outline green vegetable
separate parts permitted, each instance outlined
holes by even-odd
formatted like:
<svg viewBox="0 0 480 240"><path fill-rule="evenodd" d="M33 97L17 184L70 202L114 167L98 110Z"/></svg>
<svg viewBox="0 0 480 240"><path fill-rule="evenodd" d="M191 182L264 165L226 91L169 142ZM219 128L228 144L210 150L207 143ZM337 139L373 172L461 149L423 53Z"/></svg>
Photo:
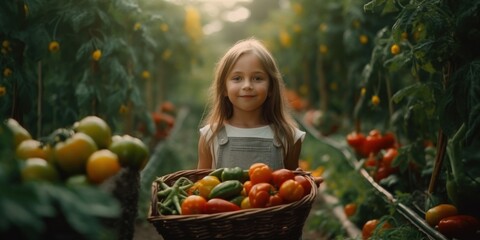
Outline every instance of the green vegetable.
<svg viewBox="0 0 480 240"><path fill-rule="evenodd" d="M214 187L211 191L208 197L209 199L216 198L221 198L227 200L231 198L240 194L243 188L243 184L240 181L236 180L228 180L223 182L222 182Z"/></svg>
<svg viewBox="0 0 480 240"><path fill-rule="evenodd" d="M210 176L214 176L218 178L220 181L222 178L221 179L222 175L222 174L224 170L224 168L219 168L217 169L216 169L209 174Z"/></svg>
<svg viewBox="0 0 480 240"><path fill-rule="evenodd" d="M243 183L244 182L248 180L248 171L241 169L243 168L238 167L234 167L232 168L224 168L224 169L221 175L221 179L222 181L233 180L237 180Z"/></svg>
<svg viewBox="0 0 480 240"><path fill-rule="evenodd" d="M239 195L235 197L231 199L230 198L230 202L231 202L238 206L241 206L241 204L243 200L246 197L242 195Z"/></svg>
<svg viewBox="0 0 480 240"><path fill-rule="evenodd" d="M160 187L157 193L157 197L159 201L157 204L159 214L169 215L176 214L181 214L181 203L188 195L186 191L193 185L192 181L185 177L181 177L175 181L175 183L171 187L166 184L162 179L157 179L156 181Z"/></svg>

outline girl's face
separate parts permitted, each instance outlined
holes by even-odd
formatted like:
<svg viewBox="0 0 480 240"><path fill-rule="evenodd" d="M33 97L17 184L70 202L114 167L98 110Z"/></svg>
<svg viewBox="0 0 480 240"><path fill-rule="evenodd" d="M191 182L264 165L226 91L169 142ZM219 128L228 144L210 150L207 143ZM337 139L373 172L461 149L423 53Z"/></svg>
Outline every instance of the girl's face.
<svg viewBox="0 0 480 240"><path fill-rule="evenodd" d="M268 75L257 56L252 53L248 53L241 56L234 65L226 80L226 93L233 106L235 112L242 111L246 112L261 111L263 104L268 96L268 92L270 80Z"/></svg>

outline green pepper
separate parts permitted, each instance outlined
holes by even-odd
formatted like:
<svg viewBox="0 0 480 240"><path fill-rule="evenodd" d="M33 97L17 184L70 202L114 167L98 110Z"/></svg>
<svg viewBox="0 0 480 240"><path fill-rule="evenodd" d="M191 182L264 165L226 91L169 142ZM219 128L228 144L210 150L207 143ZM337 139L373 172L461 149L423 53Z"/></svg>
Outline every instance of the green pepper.
<svg viewBox="0 0 480 240"><path fill-rule="evenodd" d="M243 168L238 167L234 167L232 168L224 168L223 173L222 171L221 179L222 181L233 180L237 180L243 183L249 179L248 175L248 171L241 169Z"/></svg>
<svg viewBox="0 0 480 240"><path fill-rule="evenodd" d="M244 200L245 196L241 195L237 195L239 196L233 197L234 198L230 199L230 203L231 202L238 206L241 206L242 201Z"/></svg>
<svg viewBox="0 0 480 240"><path fill-rule="evenodd" d="M236 180L228 180L223 182L222 182L214 187L211 191L208 197L209 199L216 198L221 198L227 200L231 198L240 194L243 189L243 185L240 181Z"/></svg>
<svg viewBox="0 0 480 240"><path fill-rule="evenodd" d="M222 174L224 170L224 168L219 168L214 170L208 175L213 176L217 177L220 181L222 178L221 179L222 175Z"/></svg>

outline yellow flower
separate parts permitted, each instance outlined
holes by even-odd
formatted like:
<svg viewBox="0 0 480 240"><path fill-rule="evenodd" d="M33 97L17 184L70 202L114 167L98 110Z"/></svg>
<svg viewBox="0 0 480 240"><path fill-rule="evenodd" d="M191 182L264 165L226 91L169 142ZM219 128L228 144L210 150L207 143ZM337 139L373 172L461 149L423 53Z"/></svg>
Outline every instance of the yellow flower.
<svg viewBox="0 0 480 240"><path fill-rule="evenodd" d="M284 47L290 47L292 42L291 38L288 32L284 30L282 30L279 35L281 45Z"/></svg>
<svg viewBox="0 0 480 240"><path fill-rule="evenodd" d="M169 25L165 23L162 23L160 26L160 30L164 32L170 31L169 30Z"/></svg>
<svg viewBox="0 0 480 240"><path fill-rule="evenodd" d="M151 75L149 71L146 70L142 72L142 78L145 79L150 79Z"/></svg>
<svg viewBox="0 0 480 240"><path fill-rule="evenodd" d="M162 54L162 58L163 60L167 60L170 59L171 55L172 55L172 51L170 49L166 49Z"/></svg>
<svg viewBox="0 0 480 240"><path fill-rule="evenodd" d="M366 93L366 89L367 88L363 87L361 89L361 96L364 96Z"/></svg>
<svg viewBox="0 0 480 240"><path fill-rule="evenodd" d="M359 36L359 40L362 45L366 45L368 42L369 41L368 36L367 36L363 34Z"/></svg>
<svg viewBox="0 0 480 240"><path fill-rule="evenodd" d="M371 103L375 106L378 106L380 102L380 99L378 95L373 95L371 99Z"/></svg>
<svg viewBox="0 0 480 240"><path fill-rule="evenodd" d="M102 51L98 49L96 50L92 53L92 59L95 61L99 61L102 55Z"/></svg>
<svg viewBox="0 0 480 240"><path fill-rule="evenodd" d="M4 69L3 73L4 77L8 77L12 75L13 71L9 68L8 67L4 68Z"/></svg>
<svg viewBox="0 0 480 240"><path fill-rule="evenodd" d="M0 86L0 97L4 96L6 93L6 88L4 86Z"/></svg>
<svg viewBox="0 0 480 240"><path fill-rule="evenodd" d="M328 46L324 44L320 44L319 48L319 52L324 55L328 53Z"/></svg>
<svg viewBox="0 0 480 240"><path fill-rule="evenodd" d="M201 24L200 15L197 9L191 6L187 6L185 9L185 18L184 29L186 33L194 42L198 42L202 38L203 32Z"/></svg>
<svg viewBox="0 0 480 240"><path fill-rule="evenodd" d="M322 32L326 32L328 29L328 25L324 23L321 23L319 27L319 30Z"/></svg>
<svg viewBox="0 0 480 240"><path fill-rule="evenodd" d="M302 5L298 3L294 3L292 6L292 8L296 15L301 15L303 13L303 9Z"/></svg>
<svg viewBox="0 0 480 240"><path fill-rule="evenodd" d="M142 26L141 24L137 22L137 23L134 24L133 30L136 31L140 30Z"/></svg>
<svg viewBox="0 0 480 240"><path fill-rule="evenodd" d="M49 47L49 51L53 53L58 52L60 48L60 46L58 42L56 41L52 41L51 43L50 41Z"/></svg>
<svg viewBox="0 0 480 240"><path fill-rule="evenodd" d="M122 104L119 109L119 113L123 115L128 113L129 111L129 107L127 105L123 104Z"/></svg>

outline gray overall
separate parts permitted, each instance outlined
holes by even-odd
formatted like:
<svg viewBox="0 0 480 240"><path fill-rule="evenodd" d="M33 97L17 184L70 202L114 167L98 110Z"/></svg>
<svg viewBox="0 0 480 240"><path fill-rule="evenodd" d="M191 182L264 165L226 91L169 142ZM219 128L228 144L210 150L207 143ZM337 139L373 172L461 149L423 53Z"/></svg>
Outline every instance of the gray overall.
<svg viewBox="0 0 480 240"><path fill-rule="evenodd" d="M283 153L282 147L275 139L271 139L250 137L228 137L224 126L220 131L217 137L219 145L216 168L229 167L240 167L243 169L248 169L253 163L260 162L266 163L268 165L274 170L284 168Z"/></svg>

